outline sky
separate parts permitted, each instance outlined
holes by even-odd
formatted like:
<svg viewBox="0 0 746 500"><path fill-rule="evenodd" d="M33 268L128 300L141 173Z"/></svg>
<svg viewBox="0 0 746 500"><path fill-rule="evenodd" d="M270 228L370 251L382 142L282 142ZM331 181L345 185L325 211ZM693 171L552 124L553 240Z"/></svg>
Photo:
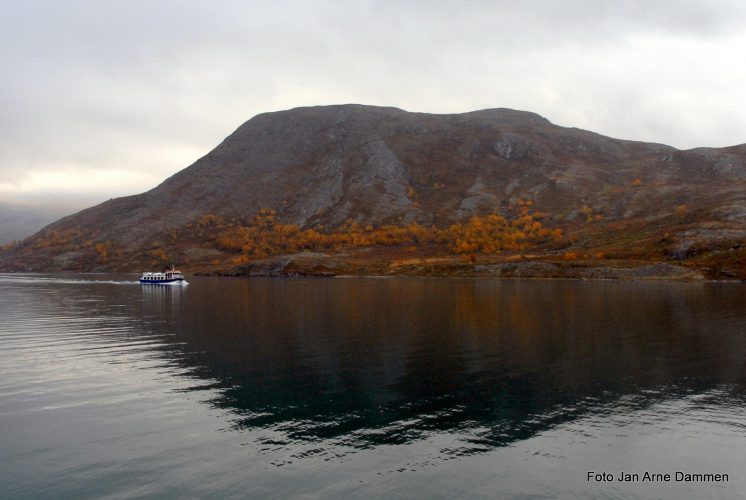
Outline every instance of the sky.
<svg viewBox="0 0 746 500"><path fill-rule="evenodd" d="M0 202L92 204L114 197L145 192L204 155L241 124L256 114L301 106L348 103L393 106L417 112L456 113L488 108L505 107L536 112L559 125L583 128L617 138L664 143L683 149L704 146L718 147L746 143L746 2L719 0L695 1L618 0L426 1L287 1L91 0L0 0Z"/></svg>

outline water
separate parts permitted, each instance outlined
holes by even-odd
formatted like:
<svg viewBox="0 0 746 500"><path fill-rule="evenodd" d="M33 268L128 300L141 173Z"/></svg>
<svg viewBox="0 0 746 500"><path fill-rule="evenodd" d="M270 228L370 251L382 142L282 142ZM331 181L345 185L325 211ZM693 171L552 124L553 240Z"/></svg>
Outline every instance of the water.
<svg viewBox="0 0 746 500"><path fill-rule="evenodd" d="M21 498L243 497L518 498L743 498L746 482L742 477L746 456L746 287L738 284L472 280L468 279L345 279L251 280L189 277L189 287L142 287L132 275L0 275L0 497ZM587 472L728 473L728 482L587 482Z"/></svg>

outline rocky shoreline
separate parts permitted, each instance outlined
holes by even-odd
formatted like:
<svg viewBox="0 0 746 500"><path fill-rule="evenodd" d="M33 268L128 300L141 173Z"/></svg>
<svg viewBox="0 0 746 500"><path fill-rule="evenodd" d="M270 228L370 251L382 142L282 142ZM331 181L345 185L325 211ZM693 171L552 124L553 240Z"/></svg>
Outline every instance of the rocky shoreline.
<svg viewBox="0 0 746 500"><path fill-rule="evenodd" d="M379 262L314 253L300 253L258 260L228 269L214 269L197 271L197 275L212 276L258 277L283 277L388 276L453 277L475 277L537 279L625 280L703 281L712 278L701 270L663 262L618 261L603 263L592 261L579 261L569 262L542 260L535 260L504 262L466 262L461 259L450 258L430 259L410 259L403 261Z"/></svg>

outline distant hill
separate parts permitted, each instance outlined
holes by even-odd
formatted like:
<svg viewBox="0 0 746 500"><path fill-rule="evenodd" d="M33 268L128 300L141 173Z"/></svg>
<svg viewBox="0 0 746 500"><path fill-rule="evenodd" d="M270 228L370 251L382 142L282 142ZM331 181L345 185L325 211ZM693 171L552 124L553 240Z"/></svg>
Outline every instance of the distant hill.
<svg viewBox="0 0 746 500"><path fill-rule="evenodd" d="M14 241L21 240L35 233L48 224L71 212L63 209L46 207L19 205L4 203L0 203L0 244L6 244Z"/></svg>
<svg viewBox="0 0 746 500"><path fill-rule="evenodd" d="M325 231L352 222L365 226L417 224L442 227L492 213L511 218L517 204L529 201L534 211L544 212L543 225L562 229L566 237L563 249L544 247L543 252L580 252L580 256L614 252L621 258L669 259L677 262L695 258L700 266L710 265L703 260L730 251L727 267L738 267L741 243L746 239L746 145L723 148L700 148L683 151L666 145L614 139L581 129L558 127L537 114L507 109L491 109L460 114L411 113L399 109L354 105L300 108L258 115L238 128L211 152L146 193L112 200L60 220L0 256L1 269L137 269L156 260L175 260L184 265L221 265L236 257L216 242L219 235L206 229L217 224L221 229L249 223L260 209L273 209L276 222ZM215 217L212 223L197 224L207 214Z"/></svg>

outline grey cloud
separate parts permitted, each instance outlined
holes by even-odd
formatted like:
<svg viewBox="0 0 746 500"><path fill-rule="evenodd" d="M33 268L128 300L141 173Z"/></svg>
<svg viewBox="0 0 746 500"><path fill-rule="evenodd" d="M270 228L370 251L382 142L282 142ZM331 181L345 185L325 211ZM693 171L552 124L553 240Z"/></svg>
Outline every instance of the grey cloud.
<svg viewBox="0 0 746 500"><path fill-rule="evenodd" d="M710 72L692 79L690 61L668 57L681 39L702 53L731 51L746 18L742 1L524 1L520 2L456 1L261 2L141 1L70 1L0 2L0 136L0 183L21 178L25 173L69 164L87 168L123 168L166 176L189 163L254 114L293 106L355 101L369 104L392 105L415 111L455 112L502 105L536 111L563 125L579 126L623 138L665 142L681 147L746 142L745 99L736 88L744 71L708 60L700 64ZM667 46L646 45L647 38Z"/></svg>

